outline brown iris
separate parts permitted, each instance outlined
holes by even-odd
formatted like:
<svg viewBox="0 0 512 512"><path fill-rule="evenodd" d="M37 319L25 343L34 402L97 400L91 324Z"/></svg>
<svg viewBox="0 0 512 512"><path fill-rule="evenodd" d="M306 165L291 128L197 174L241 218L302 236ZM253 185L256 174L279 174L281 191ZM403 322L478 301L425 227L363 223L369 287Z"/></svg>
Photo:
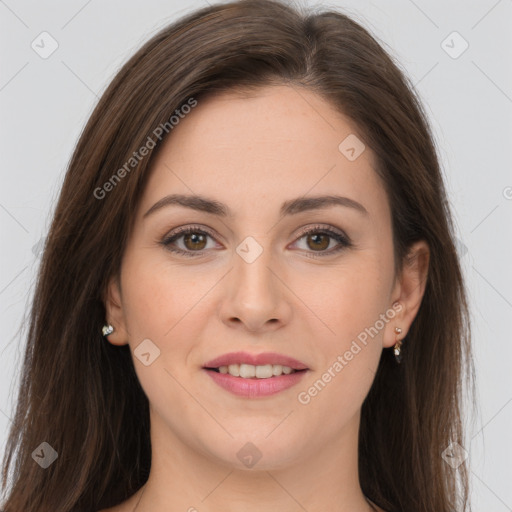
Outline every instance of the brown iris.
<svg viewBox="0 0 512 512"><path fill-rule="evenodd" d="M185 245L187 249L194 250L201 250L205 248L206 242L206 235L202 234L194 233L189 233L184 235L183 236ZM189 241L191 245L188 245Z"/></svg>
<svg viewBox="0 0 512 512"><path fill-rule="evenodd" d="M308 245L312 248L321 249L326 249L329 245L329 236L325 234L314 234L312 235L308 235L307 239L308 241ZM316 245L312 247L309 243L311 239L315 240L314 244ZM323 242L326 242L324 243L320 242L320 237L323 237Z"/></svg>

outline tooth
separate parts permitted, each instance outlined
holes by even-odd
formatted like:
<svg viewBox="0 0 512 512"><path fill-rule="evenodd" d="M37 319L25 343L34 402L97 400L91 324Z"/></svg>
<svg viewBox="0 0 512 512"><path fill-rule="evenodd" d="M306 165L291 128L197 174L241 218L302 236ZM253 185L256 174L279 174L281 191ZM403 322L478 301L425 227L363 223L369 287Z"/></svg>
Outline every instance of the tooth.
<svg viewBox="0 0 512 512"><path fill-rule="evenodd" d="M256 377L259 378L269 378L273 376L273 369L272 365L269 364L267 365L256 366L255 373Z"/></svg>
<svg viewBox="0 0 512 512"><path fill-rule="evenodd" d="M291 367L280 365L273 365L269 364L263 365L256 365L258 366L242 363L244 364L231 364L218 367L218 372L221 373L243 378L259 378L264 379L276 376L287 375L296 372Z"/></svg>
<svg viewBox="0 0 512 512"><path fill-rule="evenodd" d="M273 374L274 376L278 376L281 375L282 371L282 365L273 365Z"/></svg>
<svg viewBox="0 0 512 512"><path fill-rule="evenodd" d="M256 369L255 366L247 364L241 364L239 368L239 373L240 377L245 378L251 378L255 377L256 373Z"/></svg>
<svg viewBox="0 0 512 512"><path fill-rule="evenodd" d="M228 371L230 375L238 377L239 375L240 377L240 365L236 364L232 364L228 366Z"/></svg>

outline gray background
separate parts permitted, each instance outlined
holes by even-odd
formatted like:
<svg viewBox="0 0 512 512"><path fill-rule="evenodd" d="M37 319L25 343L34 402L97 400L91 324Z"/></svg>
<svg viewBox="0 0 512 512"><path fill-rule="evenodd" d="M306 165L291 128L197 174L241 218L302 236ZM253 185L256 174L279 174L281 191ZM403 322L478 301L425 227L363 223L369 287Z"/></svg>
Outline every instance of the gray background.
<svg viewBox="0 0 512 512"><path fill-rule="evenodd" d="M463 444L470 456L474 511L512 511L512 438L512 394L510 321L512 317L512 272L510 266L512 250L512 180L510 148L512 144L512 0L489 0L458 2L416 0L303 2L301 4L339 7L368 28L400 62L426 105L437 141L458 231L459 248L470 294L477 375L479 409L476 415L467 414L468 438ZM45 236L69 158L80 133L95 104L120 65L147 39L177 17L207 3L201 0L185 4L169 0L127 1L72 0L34 1L0 0L1 73L0 78L1 139L0 238L2 246L0 272L0 447L5 445L25 342L18 332L34 285L41 239ZM58 49L45 60L31 48L31 43L42 45L39 35L46 30L58 44ZM45 38L44 49L50 49L50 40Z"/></svg>

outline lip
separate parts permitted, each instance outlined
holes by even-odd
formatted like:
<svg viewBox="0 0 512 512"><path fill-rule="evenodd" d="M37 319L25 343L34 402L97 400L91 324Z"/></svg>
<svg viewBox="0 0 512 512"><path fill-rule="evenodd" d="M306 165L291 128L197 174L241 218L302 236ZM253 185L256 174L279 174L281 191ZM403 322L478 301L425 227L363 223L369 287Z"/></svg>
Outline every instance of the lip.
<svg viewBox="0 0 512 512"><path fill-rule="evenodd" d="M202 368L218 368L221 366L228 366L231 364L249 364L254 366L271 364L272 365L277 365L288 366L295 370L308 370L309 368L303 363L291 357L273 352L268 352L257 354L252 354L241 351L224 354L204 364ZM276 376L276 380L280 378ZM250 379L242 379L246 381ZM260 379L264 381L268 379Z"/></svg>
<svg viewBox="0 0 512 512"><path fill-rule="evenodd" d="M247 352L240 351L225 354L205 363L203 369L213 380L217 384L224 389L238 396L249 398L263 397L273 395L289 388L298 383L309 369L305 364L292 357L272 352L268 352L257 354L251 354ZM264 379L235 377L229 374L224 374L214 371L213 368L218 368L221 366L228 366L231 364L248 364L256 366L263 365L278 365L287 366L297 371L287 374L285 374Z"/></svg>
<svg viewBox="0 0 512 512"><path fill-rule="evenodd" d="M203 371L207 373L213 380L219 386L235 395L247 398L254 398L270 396L285 390L297 384L309 370L298 371L285 375L263 379L255 378L244 378L231 376L230 374L222 374L204 367Z"/></svg>

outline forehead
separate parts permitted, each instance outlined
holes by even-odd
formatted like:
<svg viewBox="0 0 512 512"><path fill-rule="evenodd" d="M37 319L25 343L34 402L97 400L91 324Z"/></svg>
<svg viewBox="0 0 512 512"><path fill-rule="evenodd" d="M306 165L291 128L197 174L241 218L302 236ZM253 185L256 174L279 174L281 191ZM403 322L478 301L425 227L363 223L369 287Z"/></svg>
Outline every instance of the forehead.
<svg viewBox="0 0 512 512"><path fill-rule="evenodd" d="M387 201L382 185L375 171L375 157L367 146L356 159L349 159L344 152L347 139L358 152L363 148L362 136L353 122L312 91L296 86L268 86L249 92L227 91L198 100L197 106L180 120L166 139L154 162L143 200L143 208L168 193L175 192L213 196L236 209L249 204L261 210L262 200L285 199L312 194L340 193L361 202L371 211L372 205L377 208Z"/></svg>

